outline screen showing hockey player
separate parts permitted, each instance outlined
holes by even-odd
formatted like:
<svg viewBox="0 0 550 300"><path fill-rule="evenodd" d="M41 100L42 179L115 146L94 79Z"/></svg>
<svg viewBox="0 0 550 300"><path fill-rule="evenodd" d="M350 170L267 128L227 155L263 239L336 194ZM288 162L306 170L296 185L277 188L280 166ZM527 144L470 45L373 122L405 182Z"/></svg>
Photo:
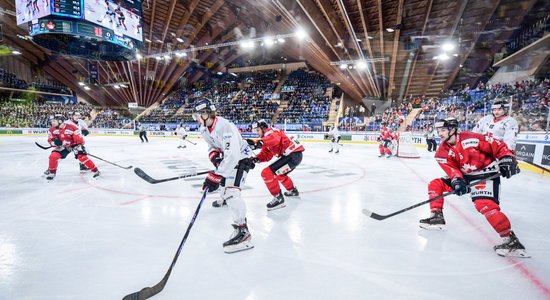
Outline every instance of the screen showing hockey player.
<svg viewBox="0 0 550 300"><path fill-rule="evenodd" d="M16 8L16 16L18 25L24 24L30 21L38 19L48 15L51 13L49 2L51 0L15 0Z"/></svg>
<svg viewBox="0 0 550 300"><path fill-rule="evenodd" d="M84 19L95 24L106 27L113 30L117 35L124 35L142 42L142 5L141 0L120 0L116 1L104 0L85 0L85 14Z"/></svg>

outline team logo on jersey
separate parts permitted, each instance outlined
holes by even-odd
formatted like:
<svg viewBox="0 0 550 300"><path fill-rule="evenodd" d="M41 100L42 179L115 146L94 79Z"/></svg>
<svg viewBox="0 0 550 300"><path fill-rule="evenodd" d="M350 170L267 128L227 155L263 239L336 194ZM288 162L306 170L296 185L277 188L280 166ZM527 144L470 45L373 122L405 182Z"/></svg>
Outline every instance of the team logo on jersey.
<svg viewBox="0 0 550 300"><path fill-rule="evenodd" d="M482 190L486 188L487 184L487 183L485 180L484 182L480 182L480 183L475 185L474 188L477 190Z"/></svg>
<svg viewBox="0 0 550 300"><path fill-rule="evenodd" d="M461 144L463 148L464 149L472 147L478 147L479 143L479 140L476 138L468 138L470 139L466 139L462 141L461 140Z"/></svg>

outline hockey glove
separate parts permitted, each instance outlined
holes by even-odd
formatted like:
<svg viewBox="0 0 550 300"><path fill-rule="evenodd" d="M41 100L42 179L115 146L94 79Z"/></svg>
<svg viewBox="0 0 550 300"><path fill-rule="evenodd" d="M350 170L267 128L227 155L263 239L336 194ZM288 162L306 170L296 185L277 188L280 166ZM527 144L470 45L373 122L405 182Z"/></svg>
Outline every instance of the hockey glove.
<svg viewBox="0 0 550 300"><path fill-rule="evenodd" d="M223 177L214 173L215 172L210 172L207 176L203 184L202 190L203 189L204 191L207 187L210 192L214 191L218 189Z"/></svg>
<svg viewBox="0 0 550 300"><path fill-rule="evenodd" d="M456 195L461 196L467 194L471 192L471 188L469 187L467 182L462 178L456 178L451 181L451 185L452 185L454 191L453 191Z"/></svg>
<svg viewBox="0 0 550 300"><path fill-rule="evenodd" d="M84 129L83 128L82 133L83 136L87 136L89 133L90 132L86 129Z"/></svg>
<svg viewBox="0 0 550 300"><path fill-rule="evenodd" d="M217 151L218 150L214 150L209 153L209 158L213 165L217 168L220 164L223 159L222 156L221 152Z"/></svg>
<svg viewBox="0 0 550 300"><path fill-rule="evenodd" d="M506 178L509 178L514 175L519 173L520 171L517 162L514 158L513 156L503 156L498 162L499 169L502 176Z"/></svg>
<svg viewBox="0 0 550 300"><path fill-rule="evenodd" d="M61 147L63 144L61 140L57 138L53 138L52 141L55 146Z"/></svg>

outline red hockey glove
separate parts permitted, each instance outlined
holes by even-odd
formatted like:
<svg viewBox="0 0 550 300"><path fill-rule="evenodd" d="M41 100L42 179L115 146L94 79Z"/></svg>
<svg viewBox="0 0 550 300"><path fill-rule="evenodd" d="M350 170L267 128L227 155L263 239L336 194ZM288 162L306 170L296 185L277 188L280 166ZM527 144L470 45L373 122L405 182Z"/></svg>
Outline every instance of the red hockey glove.
<svg viewBox="0 0 550 300"><path fill-rule="evenodd" d="M209 158L213 165L217 168L220 164L223 159L222 156L221 152L217 151L218 150L214 150L209 153Z"/></svg>
<svg viewBox="0 0 550 300"><path fill-rule="evenodd" d="M223 177L217 174L215 174L212 170L207 176L203 184L202 190L203 189L204 191L207 187L210 192L214 191L218 189L220 184Z"/></svg>

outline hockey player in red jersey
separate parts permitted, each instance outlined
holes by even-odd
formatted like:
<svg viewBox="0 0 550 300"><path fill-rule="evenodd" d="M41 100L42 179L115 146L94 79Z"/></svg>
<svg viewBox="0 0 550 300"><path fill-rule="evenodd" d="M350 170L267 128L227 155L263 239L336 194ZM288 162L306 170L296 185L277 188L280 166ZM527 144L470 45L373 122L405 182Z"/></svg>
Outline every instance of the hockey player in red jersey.
<svg viewBox="0 0 550 300"><path fill-rule="evenodd" d="M469 194L477 211L484 215L488 222L503 239L503 243L494 247L497 254L501 256L529 257L524 247L511 229L510 221L505 214L500 211L499 201L500 185L500 177L480 183L474 186L469 186L470 182L488 177L500 171L502 177L508 178L520 172L516 162L513 158L513 155L504 142L494 138L471 132L464 132L458 133L458 121L454 118L448 118L438 122L435 126L442 141L435 155L436 160L449 177L446 177L432 180L427 187L430 199L452 190L458 196ZM443 198L430 203L431 217L420 220L420 227L426 229L438 229L445 230L445 222L443 214Z"/></svg>
<svg viewBox="0 0 550 300"><path fill-rule="evenodd" d="M55 148L54 149L49 156L49 167L46 176L47 180L53 180L56 174L59 159L63 159L72 151L76 152L77 159L93 172L93 177L97 178L100 174L93 161L88 158L84 145L84 141L80 132L80 129L75 125L71 123L64 123L64 118L60 115L51 118L51 123L52 127L50 127L48 135L48 143Z"/></svg>
<svg viewBox="0 0 550 300"><path fill-rule="evenodd" d="M261 175L268 189L273 196L273 200L267 204L267 210L273 210L285 207L284 196L293 197L299 197L299 192L288 175L302 162L302 153L305 149L297 140L289 138L284 132L277 128L271 128L265 120L260 120L251 125L261 139L258 143L250 139L246 140L253 149L261 148L261 150L256 156L255 160L258 162L266 162L271 160L274 156L279 158L279 159L261 171ZM287 191L282 195L279 181Z"/></svg>
<svg viewBox="0 0 550 300"><path fill-rule="evenodd" d="M392 131L384 125L386 125L386 123L385 122L381 122L380 134L379 139L380 144L379 145L379 149L380 153L378 157L381 157L385 155L388 159L391 155L391 151L389 148L392 142L391 143L392 137Z"/></svg>

